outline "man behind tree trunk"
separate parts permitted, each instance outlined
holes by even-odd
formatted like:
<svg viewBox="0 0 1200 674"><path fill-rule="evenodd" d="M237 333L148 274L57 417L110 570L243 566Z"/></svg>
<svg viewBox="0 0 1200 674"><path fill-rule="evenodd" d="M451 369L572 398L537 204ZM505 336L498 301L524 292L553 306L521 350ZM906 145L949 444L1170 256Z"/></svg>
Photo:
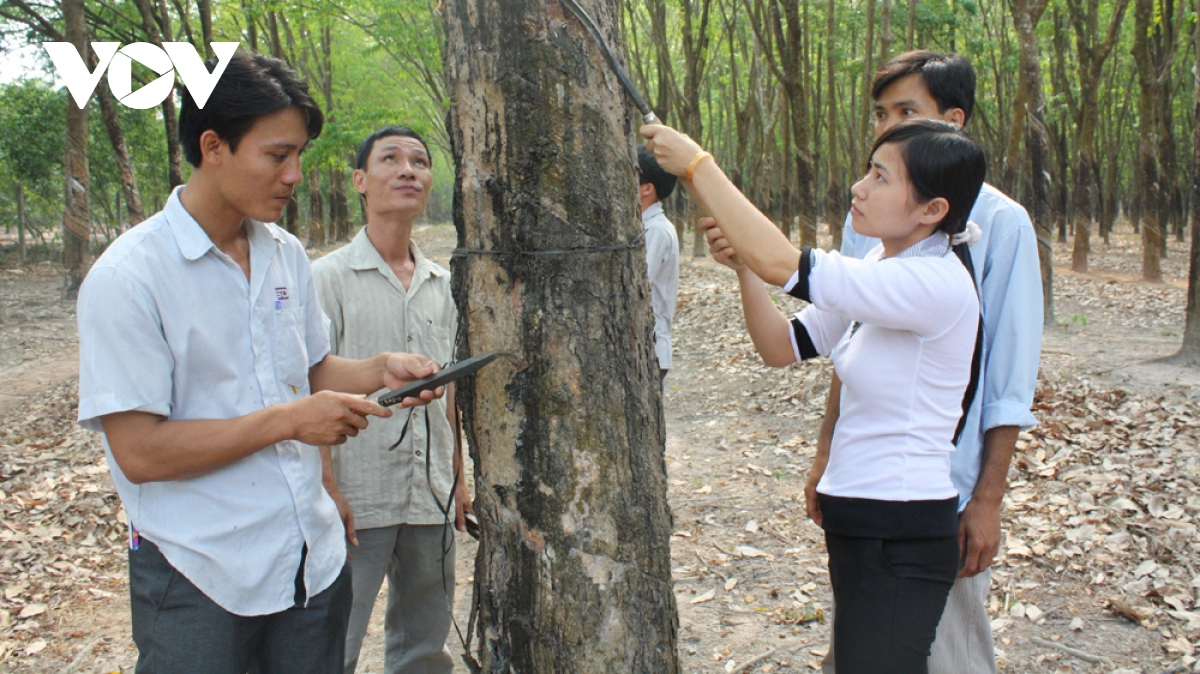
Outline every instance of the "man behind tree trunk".
<svg viewBox="0 0 1200 674"><path fill-rule="evenodd" d="M321 447L325 485L337 504L350 543L354 598L346 640L345 674L354 673L364 636L385 573L388 579L384 671L390 674L450 674L454 663L444 644L450 627L455 583L454 526L464 531L464 516L472 511L459 444L454 437L454 385L449 386L446 397L410 415L401 414L374 425L339 450ZM365 204L367 223L351 243L313 264L318 296L331 321L330 340L333 353L352 358L388 343L446 364L452 357L458 316L451 295L449 272L426 258L411 237L414 222L426 208L432 182L431 156L421 135L403 126L386 126L371 134L359 147L353 181Z"/></svg>
<svg viewBox="0 0 1200 674"><path fill-rule="evenodd" d="M675 228L663 212L662 202L673 193L677 179L659 166L652 153L643 146L638 148L639 176L639 200L645 232L645 244L653 312L655 317L655 351L659 364L661 385L672 366L671 328L677 302L679 281L679 244Z"/></svg>

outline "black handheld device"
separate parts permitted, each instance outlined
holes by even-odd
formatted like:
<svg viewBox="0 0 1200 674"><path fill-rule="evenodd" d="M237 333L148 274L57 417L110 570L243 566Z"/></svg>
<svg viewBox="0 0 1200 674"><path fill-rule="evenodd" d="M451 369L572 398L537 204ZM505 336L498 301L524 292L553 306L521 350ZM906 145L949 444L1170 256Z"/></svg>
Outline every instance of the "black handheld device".
<svg viewBox="0 0 1200 674"><path fill-rule="evenodd" d="M466 533L478 541L480 537L480 526L477 517L471 513L466 513L464 517Z"/></svg>
<svg viewBox="0 0 1200 674"><path fill-rule="evenodd" d="M411 397L418 397L422 391L435 389L463 377L473 374L483 367L502 355L502 351L493 351L475 356L446 367L433 375L413 382L407 385L379 396L378 403L384 406L390 406L400 403L403 399Z"/></svg>

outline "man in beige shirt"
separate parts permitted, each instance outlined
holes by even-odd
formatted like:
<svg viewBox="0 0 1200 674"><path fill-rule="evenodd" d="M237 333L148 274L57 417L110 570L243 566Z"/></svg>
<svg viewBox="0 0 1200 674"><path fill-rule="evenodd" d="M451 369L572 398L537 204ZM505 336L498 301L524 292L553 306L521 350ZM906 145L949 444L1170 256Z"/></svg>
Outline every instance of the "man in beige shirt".
<svg viewBox="0 0 1200 674"><path fill-rule="evenodd" d="M338 506L351 548L353 603L346 643L345 673L354 672L371 613L385 573L389 585L385 625L385 671L389 674L450 674L454 662L444 644L450 627L455 584L453 525L464 531L464 516L472 510L464 473L460 444L453 441L454 388L449 386L444 397L418 412L403 412L373 424L339 448L321 447L326 488ZM381 344L425 356L444 365L452 359L457 320L448 271L427 259L411 238L414 220L424 212L432 183L431 158L423 138L407 127L387 126L373 133L359 147L353 181L365 201L367 223L350 244L313 263L318 298L331 323L331 352L354 359L360 353L376 354ZM447 507L453 489L453 504Z"/></svg>

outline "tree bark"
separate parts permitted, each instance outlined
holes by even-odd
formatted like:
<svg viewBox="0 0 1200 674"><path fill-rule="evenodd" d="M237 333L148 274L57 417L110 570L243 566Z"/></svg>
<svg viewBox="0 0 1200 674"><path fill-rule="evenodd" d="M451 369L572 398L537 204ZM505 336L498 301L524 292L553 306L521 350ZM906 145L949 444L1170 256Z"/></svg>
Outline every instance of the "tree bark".
<svg viewBox="0 0 1200 674"><path fill-rule="evenodd" d="M482 672L536 674L559 672L675 674L677 629L669 556L671 515L666 498L663 416L635 188L634 128L639 121L590 37L556 3L541 0L448 0L444 6L448 37L444 68L452 85L450 126L456 174L454 216L460 248L452 259L454 290L465 337L460 356L502 348L529 362L520 373L508 363L495 364L464 384L459 394L476 468L476 509L483 528L475 575ZM621 53L614 1L587 3L605 38Z"/></svg>
<svg viewBox="0 0 1200 674"><path fill-rule="evenodd" d="M76 299L85 272L84 268L89 246L91 229L90 224L89 195L90 182L88 164L88 107L79 108L72 97L66 97L66 145L63 170L65 181L63 227L65 282L65 294L68 299ZM67 41L72 43L80 54L86 54L88 49L83 0L62 0L63 18Z"/></svg>
<svg viewBox="0 0 1200 674"><path fill-rule="evenodd" d="M97 97L100 104L101 117L114 152L117 165L121 189L123 193L130 226L137 225L146 219L137 182L136 172L129 155L125 137L117 116L116 106L108 86L106 78L102 78L98 86Z"/></svg>

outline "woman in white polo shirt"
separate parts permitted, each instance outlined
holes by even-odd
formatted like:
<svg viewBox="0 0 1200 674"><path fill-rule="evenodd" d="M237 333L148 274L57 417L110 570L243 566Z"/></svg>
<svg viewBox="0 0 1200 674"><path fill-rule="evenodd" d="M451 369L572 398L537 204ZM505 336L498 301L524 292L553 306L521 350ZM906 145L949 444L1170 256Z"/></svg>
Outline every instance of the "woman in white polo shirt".
<svg viewBox="0 0 1200 674"><path fill-rule="evenodd" d="M922 674L944 605L958 570L957 493L950 479L950 459L963 414L973 395L979 360L979 303L967 247L971 234L967 220L987 169L982 150L957 128L943 122L919 121L893 127L876 140L866 176L853 187L852 215L855 231L882 239L882 244L863 261L808 248L797 250L728 180L714 161L686 136L660 126L641 129L663 168L688 178L695 193L721 226L710 236L719 259L738 271L747 327L764 362L775 367L823 355L831 358L844 387L828 467L817 488L836 604L834 639L839 674ZM761 278L812 304L790 320L774 307ZM736 249L745 264L733 261Z"/></svg>

